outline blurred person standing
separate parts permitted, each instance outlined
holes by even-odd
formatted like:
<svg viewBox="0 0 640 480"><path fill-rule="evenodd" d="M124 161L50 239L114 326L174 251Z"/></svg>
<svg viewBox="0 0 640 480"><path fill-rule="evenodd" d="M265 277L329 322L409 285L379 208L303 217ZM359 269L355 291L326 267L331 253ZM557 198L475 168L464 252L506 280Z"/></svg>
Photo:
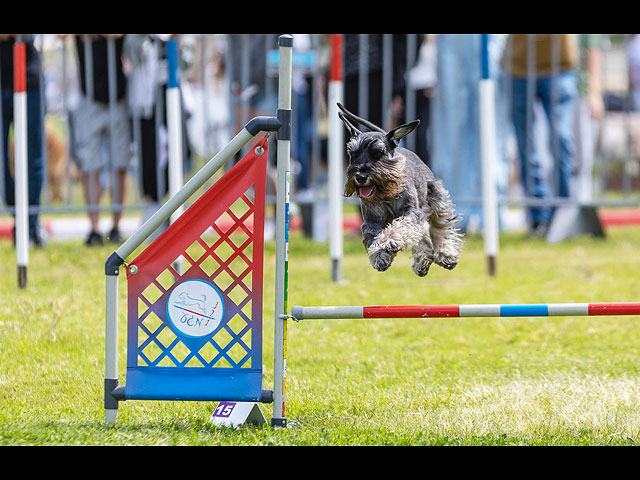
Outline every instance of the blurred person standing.
<svg viewBox="0 0 640 480"><path fill-rule="evenodd" d="M640 111L640 34L631 34L626 47L626 55L628 67L628 85L630 97L630 110L636 112Z"/></svg>
<svg viewBox="0 0 640 480"><path fill-rule="evenodd" d="M313 76L310 68L293 68L292 77L292 106L295 122L293 126L295 132L291 146L291 156L301 169L296 176L295 190L307 190L311 184L309 176L314 125L312 100ZM303 54L311 52L313 47L311 34L293 34L293 49L294 53Z"/></svg>
<svg viewBox="0 0 640 480"><path fill-rule="evenodd" d="M28 180L28 202L30 207L39 207L44 175L43 140L43 119L41 113L42 98L40 88L41 66L39 54L34 45L33 35L0 34L0 60L2 99L2 130L4 194L4 202L11 207L15 206L15 185L14 178L10 164L9 147L9 131L13 122L14 110L14 80L13 49L18 36L25 46L26 60L27 132ZM44 247L47 242L47 235L40 223L38 213L30 212L28 220L30 245L37 247Z"/></svg>
<svg viewBox="0 0 640 480"><path fill-rule="evenodd" d="M227 34L226 38L227 44L227 54L225 58L225 69L229 75L231 90L232 109L230 113L232 117L232 134L239 132L247 121L257 116L268 116L273 115L277 108L277 85L274 77L267 76L267 57L270 50L277 49L277 35L271 34ZM240 160L244 152L252 148L261 139L257 136L248 142L242 151L235 155L233 162ZM274 161L276 148L269 148L270 163ZM270 176L274 175L269 171Z"/></svg>
<svg viewBox="0 0 640 480"><path fill-rule="evenodd" d="M437 81L437 51L435 34L425 34L419 48L418 58L415 65L407 73L407 82L410 89L416 92L416 102L417 116L420 120L420 124L416 129L416 153L427 165L431 166L432 137L431 130L431 112L433 97ZM406 118L400 122L405 123L413 119Z"/></svg>
<svg viewBox="0 0 640 480"><path fill-rule="evenodd" d="M127 100L134 124L133 129L139 128L141 179L141 184L145 202L141 223L147 220L159 207L159 203L168 191L168 135L165 102L168 78L165 49L167 38L160 35L150 34L128 34L125 38L123 54L125 65L125 73L128 79Z"/></svg>
<svg viewBox="0 0 640 480"><path fill-rule="evenodd" d="M437 177L441 178L456 206L456 211L463 216L457 227L468 233L480 232L483 224L482 209L482 177L479 96L479 86L481 78L481 34L436 34L437 58L436 66L437 78L433 98L432 115L433 133L432 170ZM505 39L503 35L493 34L489 38L489 71L496 84L495 105L497 119L503 110L502 77L498 64ZM498 191L503 191L506 187L507 169L502 122L495 121L497 152L496 167Z"/></svg>
<svg viewBox="0 0 640 480"><path fill-rule="evenodd" d="M538 149L533 105L528 105L528 53L536 56L532 58L533 72L533 101L541 103L548 124L551 142L550 150L557 166L557 197L569 197L575 147L573 128L574 122L574 109L578 95L575 71L578 59L578 46L575 34L510 34L502 61L502 67L511 78L511 104L512 120L518 149L521 180L526 196L544 199L552 196L551 188L545 178ZM546 235L555 209L550 206L529 206L527 210L530 236L541 237ZM530 38L536 52L529 52Z"/></svg>
<svg viewBox="0 0 640 480"><path fill-rule="evenodd" d="M361 72L366 78L368 93L366 105L362 105L366 112L361 109L359 100L360 94L361 46L362 34L344 34L343 72L344 80L344 105L350 111L387 130L399 125L404 112L405 80L405 75L407 71L407 49L406 34L393 34L391 53L392 58L391 105L382 105L384 55L383 57L383 34L366 34L366 41L362 44L366 49L367 55L364 64L367 68ZM409 67L414 66L415 58Z"/></svg>
<svg viewBox="0 0 640 480"><path fill-rule="evenodd" d="M140 180L145 203L141 218L142 224L152 216L161 205L163 198L169 191L169 174L168 170L169 158L169 138L166 100L169 78L169 67L167 57L167 41L178 38L172 34L127 34L123 46L123 66L127 81L127 103L132 119L132 129L134 133L134 140L139 143L137 152L140 158ZM182 114L181 122L183 146L182 166L186 172L191 156L191 149L185 119L190 114L185 107L184 88L188 85L179 81ZM188 61L191 56L185 51L190 51L190 43L186 42L188 37L181 36L178 51L178 58L181 71L190 65ZM157 235L169 225L168 221L151 236ZM187 48L181 48L186 43Z"/></svg>
<svg viewBox="0 0 640 480"><path fill-rule="evenodd" d="M115 185L111 185L112 199L112 207L123 205L127 186L127 168L131 159L131 140L129 114L126 98L127 80L123 71L122 57L124 41L124 34L94 34L89 36L81 35L74 35L79 66L80 83L82 96L71 117L73 152L81 170L84 196L87 203L91 229L84 243L89 246L103 244L103 237L99 229L99 204L104 192L101 176L108 163L115 172ZM113 123L110 116L108 42L111 38L115 45L115 90L116 94ZM106 239L120 244L123 240L118 227L122 216L121 208L115 207L113 211L113 226ZM88 79L87 74L88 68L87 59L91 62ZM109 159L105 159L103 154L108 152Z"/></svg>

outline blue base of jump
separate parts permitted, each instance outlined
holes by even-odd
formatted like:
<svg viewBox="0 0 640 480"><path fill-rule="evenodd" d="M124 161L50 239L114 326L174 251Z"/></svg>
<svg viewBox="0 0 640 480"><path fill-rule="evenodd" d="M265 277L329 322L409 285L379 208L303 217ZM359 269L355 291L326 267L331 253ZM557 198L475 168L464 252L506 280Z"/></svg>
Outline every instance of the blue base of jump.
<svg viewBox="0 0 640 480"><path fill-rule="evenodd" d="M140 400L233 401L260 402L262 397L262 369L218 369L205 371L201 368L196 368L192 371L188 368L147 367L141 368L132 367L127 369L127 381L125 387L125 399Z"/></svg>

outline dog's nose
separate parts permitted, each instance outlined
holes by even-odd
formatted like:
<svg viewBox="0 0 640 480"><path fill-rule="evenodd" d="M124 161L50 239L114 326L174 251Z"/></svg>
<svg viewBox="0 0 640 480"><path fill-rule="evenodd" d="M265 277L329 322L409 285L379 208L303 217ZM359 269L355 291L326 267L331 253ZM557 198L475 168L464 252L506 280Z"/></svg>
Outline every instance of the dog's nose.
<svg viewBox="0 0 640 480"><path fill-rule="evenodd" d="M369 177L365 174L359 173L355 175L355 179L358 184L365 184L368 178Z"/></svg>

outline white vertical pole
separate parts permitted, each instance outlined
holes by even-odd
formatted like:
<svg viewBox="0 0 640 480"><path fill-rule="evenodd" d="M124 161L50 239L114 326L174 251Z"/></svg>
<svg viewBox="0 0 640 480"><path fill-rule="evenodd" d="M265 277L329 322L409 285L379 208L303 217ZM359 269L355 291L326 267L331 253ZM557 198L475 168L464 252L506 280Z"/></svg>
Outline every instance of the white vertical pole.
<svg viewBox="0 0 640 480"><path fill-rule="evenodd" d="M15 219L16 229L15 233L18 274L18 284L20 288L26 288L27 281L28 249L28 177L27 166L28 162L27 141L26 55L25 44L19 41L14 44L13 52L14 60L14 137L15 153L14 157L15 163Z"/></svg>
<svg viewBox="0 0 640 480"><path fill-rule="evenodd" d="M482 34L482 76L479 86L480 136L481 141L483 228L484 245L488 263L488 272L490 276L495 276L496 260L498 252L498 206L496 172L497 151L496 146L495 113L495 87L494 82L489 75L488 40L488 34Z"/></svg>
<svg viewBox="0 0 640 480"><path fill-rule="evenodd" d="M285 399L286 395L287 328L287 320L285 316L287 312L288 262L288 201L290 173L291 104L292 62L292 55L293 37L289 35L281 35L279 39L279 74L278 117L282 124L278 132L277 149L276 247L274 346L274 377L272 426L286 427Z"/></svg>
<svg viewBox="0 0 640 480"><path fill-rule="evenodd" d="M178 58L177 43L175 39L172 39L167 42L166 46L168 65L168 81L166 95L167 123L168 133L168 162L169 188L170 196L174 195L180 190L183 185L183 151L181 98L178 77ZM182 206L171 215L171 220L172 224L182 213Z"/></svg>
<svg viewBox="0 0 640 480"><path fill-rule="evenodd" d="M178 51L176 39L170 39L166 45L166 49L168 68L168 80L166 94L166 104L168 139L168 176L169 192L171 197L177 193L183 186L183 150L181 96L179 85L178 72ZM176 211L171 214L170 223L173 223L182 214L184 207L181 205ZM179 274L182 274L184 269L182 260L182 256L174 263L174 267Z"/></svg>
<svg viewBox="0 0 640 480"><path fill-rule="evenodd" d="M332 280L337 283L341 278L340 262L343 255L343 217L342 213L343 155L344 144L343 139L344 130L343 125L338 116L337 102L344 103L343 97L344 93L342 69L342 52L343 38L342 34L333 34L331 42L331 56L330 73L328 87L328 117L329 125L328 148L328 187L329 209L329 245L331 262Z"/></svg>

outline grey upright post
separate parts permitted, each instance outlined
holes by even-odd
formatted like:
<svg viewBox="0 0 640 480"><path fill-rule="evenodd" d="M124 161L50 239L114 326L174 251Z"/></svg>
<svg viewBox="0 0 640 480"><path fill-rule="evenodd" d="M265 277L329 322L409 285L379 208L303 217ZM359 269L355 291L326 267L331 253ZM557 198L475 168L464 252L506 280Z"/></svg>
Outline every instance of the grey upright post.
<svg viewBox="0 0 640 480"><path fill-rule="evenodd" d="M288 203L290 167L291 103L292 55L293 37L289 35L281 35L279 39L279 74L278 115L281 125L277 138L277 188L276 221L276 257L275 290L274 370L274 390L272 426L286 427L285 400L286 359L287 351L286 345L287 337L286 333L287 321L285 316L286 310L288 248L286 244L287 239Z"/></svg>
<svg viewBox="0 0 640 480"><path fill-rule="evenodd" d="M116 269L109 272L105 272L106 286L105 298L106 308L105 355L105 372L104 389L105 423L114 423L117 417L118 401L112 393L118 385L118 282L118 267L114 268Z"/></svg>

